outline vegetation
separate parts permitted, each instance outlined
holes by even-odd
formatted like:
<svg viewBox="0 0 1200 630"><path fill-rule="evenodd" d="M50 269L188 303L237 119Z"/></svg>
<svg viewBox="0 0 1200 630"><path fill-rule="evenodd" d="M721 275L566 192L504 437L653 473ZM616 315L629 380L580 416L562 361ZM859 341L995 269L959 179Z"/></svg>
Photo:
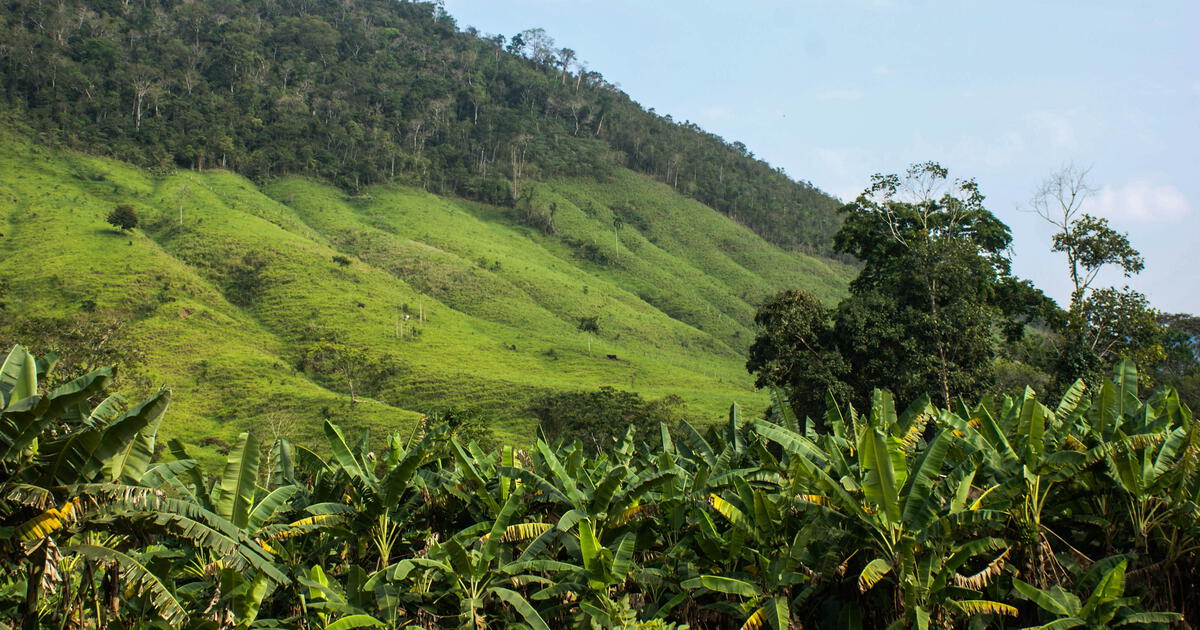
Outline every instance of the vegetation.
<svg viewBox="0 0 1200 630"><path fill-rule="evenodd" d="M1128 278L1144 269L1143 257L1132 245L1127 236L1114 230L1106 220L1082 212L1083 205L1094 191L1087 182L1087 171L1069 165L1045 180L1035 195L1032 204L1041 217L1058 230L1052 236L1053 250L1066 255L1072 290L1070 302L1058 331L1063 337L1057 363L1050 368L1061 386L1080 375L1095 380L1107 366L1121 356L1131 357L1143 365L1156 365L1165 358L1161 337L1165 332L1158 320L1160 314L1151 308L1145 296L1127 287L1122 288L1093 286L1099 272L1106 267L1116 267Z"/></svg>
<svg viewBox="0 0 1200 630"><path fill-rule="evenodd" d="M847 220L834 238L838 250L863 262L863 269L850 286L850 295L831 311L813 298L789 291L760 306L756 320L761 328L746 367L757 376L757 384L788 387L797 413L818 416L828 394L863 402L875 388L886 388L909 400L930 393L948 408L956 398L981 390L993 381L992 370L1004 334L1011 342L1023 336L1025 322L1035 321L1053 306L1041 293L1011 276L1007 252L1012 238L1007 227L984 207L984 197L973 180L949 180L948 170L935 163L914 164L905 175L877 175L856 201L842 208Z"/></svg>
<svg viewBox="0 0 1200 630"><path fill-rule="evenodd" d="M741 367L745 347L753 337L751 318L758 301L797 283L829 301L845 293L849 266L781 250L712 210L630 170L613 173L614 186L570 178L528 186L537 204L559 203L558 237L528 229L510 209L441 197L403 186L376 186L353 198L335 188L300 178L277 179L264 189L235 174L217 172L156 175L120 162L46 148L31 141L28 130L14 123L0 134L0 279L0 340L6 348L20 341L37 353L57 352L63 357L51 379L65 380L107 364L120 364L123 389L147 395L157 383L172 383L175 401L162 429L164 437L181 439L208 465L224 459L216 444L232 444L243 430L270 423L290 427L288 435L302 444L320 441L323 420L380 433L413 426L422 415L456 409L488 418L488 429L510 443L530 445L537 421L529 406L543 395L613 386L653 400L676 394L684 399L688 417L717 418L732 401L754 410L768 403ZM579 257L569 239L613 251L613 212L623 213L620 255L605 267ZM320 344L332 344L364 356L366 369L349 379L329 355L308 357ZM119 238L103 219L119 203L136 207L139 229ZM583 333L577 326L583 317L598 317L598 333Z"/></svg>
<svg viewBox="0 0 1200 630"><path fill-rule="evenodd" d="M137 227L138 219L133 207L127 204L120 204L107 215L106 221L113 226L124 233Z"/></svg>
<svg viewBox="0 0 1200 630"><path fill-rule="evenodd" d="M50 3L23 1L9 3L0 26L0 99L32 122L41 133L71 147L113 156L162 172L178 167L230 169L257 180L296 174L319 176L354 191L390 180L499 205L523 205L532 183L566 175L606 179L621 166L648 175L722 212L781 246L827 253L837 224L836 201L807 182L797 182L752 155L742 143L728 142L693 125L648 112L538 28L508 38L458 31L453 19L433 2L366 0L349 5L335 2L278 3L271 0L131 3L69 1Z"/></svg>
<svg viewBox="0 0 1200 630"><path fill-rule="evenodd" d="M1020 627L1032 624L1155 627L1200 614L1188 585L1197 577L1198 424L1172 388L1141 399L1133 365L1125 361L1096 392L1078 381L1052 409L1031 392L942 410L921 399L900 413L887 392L875 391L868 411L830 405L820 432L776 404L769 419L743 421L735 406L724 425L704 433L685 421L641 438L632 427L600 454L588 455L581 443L539 441L530 452L505 447L487 451L427 424L414 434L391 434L384 442L349 438L334 423L324 423L326 457L281 438L262 444L253 432L239 436L219 469L207 471L177 441L160 450L156 435L171 395L163 389L137 405L105 392L114 371L102 368L49 391L42 384L53 358L38 359L16 346L0 368L0 551L9 570L0 579L0 619L14 627L471 627L525 625L532 627L832 627Z"/></svg>
<svg viewBox="0 0 1200 630"><path fill-rule="evenodd" d="M1094 285L1104 267L1135 275L1144 262L1125 234L1083 211L1087 173L1068 167L1043 184L1032 204L1051 226L1074 290L1065 310L1010 273L1010 230L987 209L978 186L931 162L877 177L846 206L757 159L745 147L644 109L536 27L507 38L460 31L438 2L10 1L0 25L0 345L18 342L0 364L0 629L171 628L656 628L1159 628L1200 622L1200 422L1200 319L1158 312L1135 290Z"/></svg>
<svg viewBox="0 0 1200 630"><path fill-rule="evenodd" d="M1092 286L1101 268L1113 264L1129 276L1143 269L1140 253L1105 221L1079 212L1088 190L1083 173L1069 169L1047 180L1033 205L1058 231L1053 236L1053 250L1065 253L1073 287L1071 303L1062 310L1030 283L1010 275L1009 228L983 207L984 198L972 180L949 182L947 170L933 162L912 166L905 175L877 175L857 201L844 207L847 219L835 237L836 247L864 262L859 276L850 283L850 294L833 309L802 290L786 290L761 304L755 315L758 332L746 365L760 387L784 387L795 413L820 418L828 397L864 405L874 388L889 389L910 400L929 394L949 408L956 399L981 393L1016 393L1030 384L1060 395L1080 377L1093 386L1103 380L1105 371L1123 356L1143 365L1143 386L1163 382L1178 384L1188 405L1200 404L1193 385L1200 370L1200 336L1192 315L1165 315L1152 308L1145 296L1132 290Z"/></svg>
<svg viewBox="0 0 1200 630"><path fill-rule="evenodd" d="M684 402L677 395L654 401L647 401L638 394L606 386L592 392L568 392L549 395L536 401L531 409L539 421L539 428L549 440L570 443L578 442L589 454L603 453L630 429L635 440L646 440L663 426L675 427L683 417L681 410Z"/></svg>

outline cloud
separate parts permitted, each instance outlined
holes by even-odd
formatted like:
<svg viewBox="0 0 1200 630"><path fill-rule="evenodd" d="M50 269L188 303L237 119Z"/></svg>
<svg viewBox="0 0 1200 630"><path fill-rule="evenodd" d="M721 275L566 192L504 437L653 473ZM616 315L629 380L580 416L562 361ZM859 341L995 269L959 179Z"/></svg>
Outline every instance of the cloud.
<svg viewBox="0 0 1200 630"><path fill-rule="evenodd" d="M1106 184L1089 201L1085 208L1087 212L1110 219L1137 222L1167 222L1181 219L1193 214L1193 208L1187 197L1177 188L1168 184L1155 184L1147 180L1133 180L1118 188Z"/></svg>
<svg viewBox="0 0 1200 630"><path fill-rule="evenodd" d="M1076 151L1080 148L1074 121L1078 116L1045 111L1028 113L1025 118L1034 137L1041 138L1053 148L1071 151Z"/></svg>
<svg viewBox="0 0 1200 630"><path fill-rule="evenodd" d="M698 115L701 122L708 123L722 122L734 119L733 111L729 108L724 106L716 105L702 108Z"/></svg>
<svg viewBox="0 0 1200 630"><path fill-rule="evenodd" d="M815 183L823 190L844 201L853 200L862 192L871 173L883 171L887 161L874 151L862 147L844 146L815 147L807 154L811 164L799 163L795 170L801 173L822 173L820 181Z"/></svg>
<svg viewBox="0 0 1200 630"><path fill-rule="evenodd" d="M822 101L845 101L860 100L864 95L860 90L852 89L827 89L821 90L814 93L815 98Z"/></svg>

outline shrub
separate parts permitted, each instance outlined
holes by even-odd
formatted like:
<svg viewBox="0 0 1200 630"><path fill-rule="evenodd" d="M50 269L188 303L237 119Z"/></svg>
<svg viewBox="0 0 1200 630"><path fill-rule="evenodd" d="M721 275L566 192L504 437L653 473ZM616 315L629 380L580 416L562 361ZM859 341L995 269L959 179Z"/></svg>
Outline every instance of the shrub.
<svg viewBox="0 0 1200 630"><path fill-rule="evenodd" d="M590 316L588 317L582 317L578 318L578 329L583 332L598 334L599 330L598 320L598 316Z"/></svg>
<svg viewBox="0 0 1200 630"><path fill-rule="evenodd" d="M138 225L138 218L134 209L131 205L125 204L119 204L106 216L106 221L123 232L131 230Z"/></svg>
<svg viewBox="0 0 1200 630"><path fill-rule="evenodd" d="M606 452L632 426L639 440L647 438L658 430L661 421L671 425L677 423L683 400L675 395L654 401L647 401L638 394L604 386L595 391L583 391L549 394L537 400L531 409L532 414L538 418L540 426L550 440L581 441L588 450L594 452Z"/></svg>

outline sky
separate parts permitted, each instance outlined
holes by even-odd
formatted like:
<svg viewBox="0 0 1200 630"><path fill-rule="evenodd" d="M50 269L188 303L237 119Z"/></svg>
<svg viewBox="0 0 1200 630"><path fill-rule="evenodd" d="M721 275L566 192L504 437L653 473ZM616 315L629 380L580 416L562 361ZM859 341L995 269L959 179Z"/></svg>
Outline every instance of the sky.
<svg viewBox="0 0 1200 630"><path fill-rule="evenodd" d="M1040 182L1067 165L1089 169L1088 181L1096 191L1083 210L1107 218L1145 256L1146 270L1128 280L1119 273L1101 274L1100 285L1131 285L1162 311L1200 313L1200 18L1200 3L1194 0L1141 2L1022 2L862 0L444 0L460 27L507 35L538 26L646 108L694 123L731 141L741 141L758 156L846 201L856 197L874 173L902 173L909 164L933 160L949 168L952 176L974 178L988 199L988 208L1013 229L1013 273L1031 280L1063 305L1070 291L1065 258L1050 251L1052 228L1032 211L1030 201Z"/></svg>

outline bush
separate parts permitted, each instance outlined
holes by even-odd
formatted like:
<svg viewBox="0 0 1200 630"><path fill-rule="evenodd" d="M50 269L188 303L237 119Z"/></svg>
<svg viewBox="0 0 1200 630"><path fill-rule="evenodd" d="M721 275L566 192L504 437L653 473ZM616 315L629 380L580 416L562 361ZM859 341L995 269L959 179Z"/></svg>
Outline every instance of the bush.
<svg viewBox="0 0 1200 630"><path fill-rule="evenodd" d="M578 317L578 329L583 332L598 334L599 332L598 316L590 316L586 317Z"/></svg>
<svg viewBox="0 0 1200 630"><path fill-rule="evenodd" d="M531 410L548 439L569 441L580 440L590 452L603 452L609 450L615 442L621 439L629 427L633 427L638 440L646 439L657 431L661 421L673 426L677 421L683 400L676 395L653 401L647 401L638 394L604 386L595 391L584 391L550 394L537 400Z"/></svg>
<svg viewBox="0 0 1200 630"><path fill-rule="evenodd" d="M117 205L106 217L106 221L123 232L128 231L134 228L138 225L138 218L133 207L127 204Z"/></svg>

